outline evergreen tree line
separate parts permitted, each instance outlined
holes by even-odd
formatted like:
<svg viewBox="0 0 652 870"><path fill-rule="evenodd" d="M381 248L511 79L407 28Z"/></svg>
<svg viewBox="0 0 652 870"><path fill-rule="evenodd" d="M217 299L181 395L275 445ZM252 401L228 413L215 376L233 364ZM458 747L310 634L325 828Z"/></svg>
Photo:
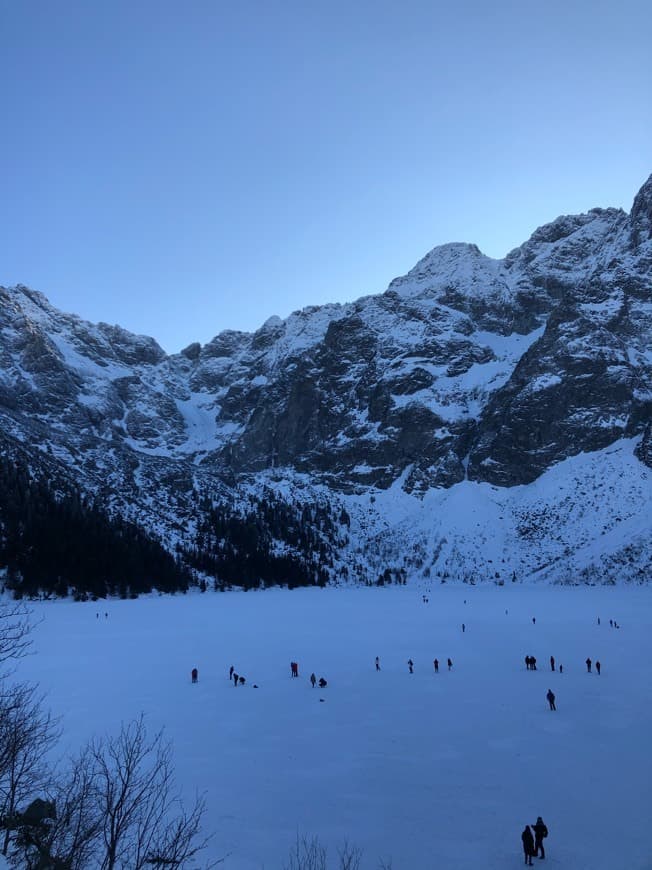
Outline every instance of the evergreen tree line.
<svg viewBox="0 0 652 870"><path fill-rule="evenodd" d="M260 497L251 496L245 506L236 507L223 502L203 504L195 546L187 555L193 567L215 578L215 588L238 586L248 589L279 585L295 588L301 586L323 586L332 578L334 570L332 552L343 534L342 528L348 525L348 517L343 513L336 519L328 504L306 504L285 501L266 489Z"/></svg>
<svg viewBox="0 0 652 870"><path fill-rule="evenodd" d="M6 585L13 590L14 597L48 595L65 596L70 594L79 599L112 595L128 597L156 589L167 592L186 590L191 578L190 572L155 540L134 524L110 515L99 506L84 498L70 485L55 492L52 483L44 476L33 475L26 464L0 455L0 568L7 568Z"/></svg>

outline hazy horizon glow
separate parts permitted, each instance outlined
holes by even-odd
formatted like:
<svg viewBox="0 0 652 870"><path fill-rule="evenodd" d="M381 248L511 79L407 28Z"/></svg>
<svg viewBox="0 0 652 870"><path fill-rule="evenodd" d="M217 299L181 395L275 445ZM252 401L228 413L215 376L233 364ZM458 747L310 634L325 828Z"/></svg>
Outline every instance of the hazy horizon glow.
<svg viewBox="0 0 652 870"><path fill-rule="evenodd" d="M0 10L5 71L1 94L5 128L0 144L3 178L0 230L0 284L24 283L46 294L54 305L92 321L117 323L134 332L153 335L170 353L229 328L253 331L271 315L284 316L307 305L347 301L383 290L437 244L471 241L490 256L501 257L558 214L582 212L596 206L630 208L633 197L652 170L652 62L649 47L652 7L644 0L553 2L527 7L513 2L466 0L456 3L333 2L322 8L296 2L231 4L198 0L183 7L168 0L91 4L78 0L52 4L29 0Z"/></svg>

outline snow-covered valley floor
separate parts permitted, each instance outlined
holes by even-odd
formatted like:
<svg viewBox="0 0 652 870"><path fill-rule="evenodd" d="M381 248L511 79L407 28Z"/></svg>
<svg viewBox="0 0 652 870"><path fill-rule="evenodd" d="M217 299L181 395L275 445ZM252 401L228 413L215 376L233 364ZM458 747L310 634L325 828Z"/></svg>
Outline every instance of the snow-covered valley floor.
<svg viewBox="0 0 652 870"><path fill-rule="evenodd" d="M422 588L296 590L178 596L81 604L58 602L36 604L35 654L20 663L17 676L39 680L54 712L62 717L65 748L72 751L94 733L118 732L120 722L145 712L151 732L163 725L174 744L177 778L189 798L202 791L207 797L206 831L213 831L212 856L226 855L224 870L281 870L297 834L318 835L334 860L344 838L364 849L363 868L377 868L379 858L392 861L393 870L504 870L523 866L520 832L541 814L549 829L545 867L579 870L649 870L652 866L650 811L652 804L652 587L581 587L433 586L424 605ZM231 663L248 681L236 689L227 677ZM310 688L310 671L329 680L327 689ZM586 673L586 656L602 663L602 675ZM537 657L538 671L525 671L524 655ZM557 713L548 709L547 688L556 693ZM563 674L550 672L549 655L564 666ZM290 679L290 660L299 662L300 679ZM199 668L199 684L190 684L191 667ZM380 656L381 672L374 671L374 656ZM438 676L432 668L435 656L441 662ZM414 675L408 672L407 659L414 659Z"/></svg>

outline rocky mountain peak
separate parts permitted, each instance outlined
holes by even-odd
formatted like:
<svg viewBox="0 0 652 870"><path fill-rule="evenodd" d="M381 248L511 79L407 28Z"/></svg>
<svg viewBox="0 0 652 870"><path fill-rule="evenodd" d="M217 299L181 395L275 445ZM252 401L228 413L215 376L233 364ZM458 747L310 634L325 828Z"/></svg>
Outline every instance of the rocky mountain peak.
<svg viewBox="0 0 652 870"><path fill-rule="evenodd" d="M632 227L632 236L635 246L652 240L652 174L650 176L639 191L634 200L630 216Z"/></svg>
<svg viewBox="0 0 652 870"><path fill-rule="evenodd" d="M639 445L638 456L648 457L649 428L652 417L651 176L636 197L630 216L617 209L594 209L582 215L562 216L543 226L502 261L485 256L476 245L456 243L436 247L384 292L349 303L307 307L283 319L271 317L254 333L224 331L203 346L196 344L168 357L154 339L59 312L40 294L21 286L0 291L0 439L39 456L47 454L50 467L73 476L83 490L105 498L158 535L163 527L174 540L194 529L198 498L273 485L283 494L299 486L338 502L392 493L421 500L463 484L504 488L530 485L580 454L596 455L618 442Z"/></svg>

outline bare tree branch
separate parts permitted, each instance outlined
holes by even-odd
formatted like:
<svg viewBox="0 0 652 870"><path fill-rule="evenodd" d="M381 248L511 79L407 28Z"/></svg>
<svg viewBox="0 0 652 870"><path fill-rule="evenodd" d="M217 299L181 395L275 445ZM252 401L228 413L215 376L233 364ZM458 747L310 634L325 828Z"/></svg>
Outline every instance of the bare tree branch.
<svg viewBox="0 0 652 870"><path fill-rule="evenodd" d="M11 825L20 805L46 787L50 776L46 757L59 738L57 725L50 712L43 707L43 699L36 686L25 684L9 686L3 683L0 687L0 815L5 831L2 843L2 854L7 855L11 833Z"/></svg>
<svg viewBox="0 0 652 870"><path fill-rule="evenodd" d="M3 602L0 606L0 665L11 659L15 660L26 655L32 641L30 636L33 626L30 617L31 613L28 607L21 602Z"/></svg>

